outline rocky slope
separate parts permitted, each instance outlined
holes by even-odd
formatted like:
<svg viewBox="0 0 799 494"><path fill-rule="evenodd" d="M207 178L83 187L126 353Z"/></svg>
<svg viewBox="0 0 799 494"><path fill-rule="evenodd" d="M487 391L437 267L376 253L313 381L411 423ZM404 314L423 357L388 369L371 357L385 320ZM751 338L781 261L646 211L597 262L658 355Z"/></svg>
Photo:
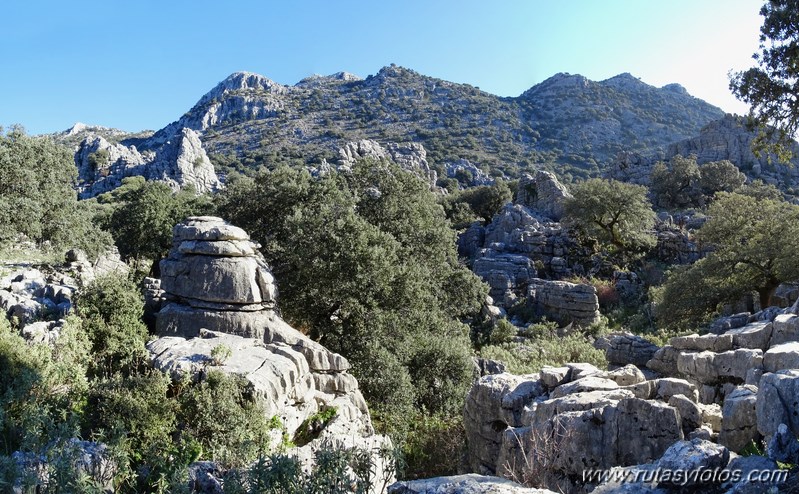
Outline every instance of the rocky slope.
<svg viewBox="0 0 799 494"><path fill-rule="evenodd" d="M562 175L588 176L597 174L622 150L641 153L663 152L669 144L696 135L705 124L724 115L719 109L687 94L678 84L655 89L626 73L598 83L578 75L558 74L513 98L498 97L466 84L458 84L426 76L393 64L364 79L345 73L307 78L292 86L281 85L261 75L243 72L234 73L206 94L184 116L153 134L121 135L115 130L79 125L56 138L75 147L83 196L91 196L111 188L127 175L136 174L167 181L176 187L191 184L202 191L217 188L208 155L223 178L227 171L283 162L318 166L326 160L335 161L347 143L370 139L385 146L392 142L424 145L429 163L454 174L461 168L472 174L489 171L514 177L533 164L547 166Z"/></svg>
<svg viewBox="0 0 799 494"><path fill-rule="evenodd" d="M690 470L729 471L764 468L778 472L776 462L795 464L799 459L799 406L795 397L799 384L799 319L796 306L789 309L770 308L755 314L741 314L717 321L713 326L717 334L678 336L661 348L633 334L616 334L598 340L597 346L604 349L612 370L602 370L583 362L543 368L539 373L520 376L502 373L483 377L472 387L465 404L464 421L469 449L469 463L473 472L523 480L561 492L685 492L683 486L658 476L626 476L628 485L613 484L605 474L614 471ZM784 483L796 482L796 469L779 477L750 482L745 475L735 481L729 474L691 482L705 492L793 492ZM766 444L763 456L740 457L753 441ZM590 468L603 475L585 477Z"/></svg>
<svg viewBox="0 0 799 494"><path fill-rule="evenodd" d="M744 117L727 115L722 118L711 122L704 126L696 136L670 143L663 153L658 153L643 155L635 153L622 153L607 170L608 175L616 179L648 185L650 174L655 163L660 160L668 160L679 154L683 156L695 155L699 164L723 160L730 160L751 180L759 179L776 186L789 195L797 195L799 184L799 144L795 140L789 148L794 157L788 162L781 162L775 155L767 153L756 155L752 150L752 143L757 135L756 131L747 129Z"/></svg>

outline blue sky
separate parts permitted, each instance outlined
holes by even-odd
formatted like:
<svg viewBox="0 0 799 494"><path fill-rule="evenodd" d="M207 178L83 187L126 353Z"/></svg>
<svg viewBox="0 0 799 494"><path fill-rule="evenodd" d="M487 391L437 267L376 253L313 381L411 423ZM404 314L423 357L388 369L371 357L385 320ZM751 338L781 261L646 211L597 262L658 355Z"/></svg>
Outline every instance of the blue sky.
<svg viewBox="0 0 799 494"><path fill-rule="evenodd" d="M283 84L292 84L309 75L347 71L365 77L392 63L443 79L471 84L494 94L513 97L557 72L578 73L598 81L626 71L657 87L677 81L695 95L729 112L744 113L747 109L728 92L727 71L748 68L758 44L760 0L501 0L251 1L45 1L7 2L0 11L0 125L23 124L32 134L64 130L77 121L129 130L157 129L182 116L207 90L238 69L259 73Z"/></svg>

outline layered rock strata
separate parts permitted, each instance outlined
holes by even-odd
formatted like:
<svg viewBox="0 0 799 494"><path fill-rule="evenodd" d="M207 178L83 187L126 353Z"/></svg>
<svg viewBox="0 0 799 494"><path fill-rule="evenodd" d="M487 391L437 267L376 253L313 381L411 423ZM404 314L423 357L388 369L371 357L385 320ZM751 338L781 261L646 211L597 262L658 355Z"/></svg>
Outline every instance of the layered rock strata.
<svg viewBox="0 0 799 494"><path fill-rule="evenodd" d="M375 434L365 401L344 357L328 350L288 325L276 312L277 289L269 268L246 232L215 217L192 217L174 228L173 247L168 258L161 262L160 297L167 301L156 315L156 330L161 337L147 344L154 366L175 376L189 375L197 379L210 369L243 376L248 380L266 415L280 419L282 429L275 431L277 444L285 433L291 438L300 433L305 437L312 431L310 442L288 451L307 464L311 462L315 451L330 443L370 451L376 474L376 489L393 481L393 469L383 453L391 447L390 439ZM335 408L335 416L318 430L308 431L316 415Z"/></svg>

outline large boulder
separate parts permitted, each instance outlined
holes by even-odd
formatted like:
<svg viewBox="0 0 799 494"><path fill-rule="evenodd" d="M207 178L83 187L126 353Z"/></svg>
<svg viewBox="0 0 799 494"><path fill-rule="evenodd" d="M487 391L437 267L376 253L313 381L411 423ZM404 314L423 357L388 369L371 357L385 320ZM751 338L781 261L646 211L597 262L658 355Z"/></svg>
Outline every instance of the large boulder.
<svg viewBox="0 0 799 494"><path fill-rule="evenodd" d="M525 174L520 178L516 202L556 221L560 220L563 213L565 200L572 197L565 186L559 182L553 173L542 170L538 170L535 175Z"/></svg>
<svg viewBox="0 0 799 494"><path fill-rule="evenodd" d="M527 302L536 313L564 324L572 323L586 327L596 323L600 320L599 305L596 289L592 285L571 283L564 281L554 281L532 278L529 283Z"/></svg>
<svg viewBox="0 0 799 494"><path fill-rule="evenodd" d="M759 383L756 401L757 429L768 441L777 431L780 424L784 424L789 432L795 437L799 437L799 399L799 370L793 369L764 374Z"/></svg>
<svg viewBox="0 0 799 494"><path fill-rule="evenodd" d="M395 483L388 488L388 494L481 494L485 493L500 494L555 494L550 490L529 488L507 479L496 477L473 474L466 474L456 476L404 481Z"/></svg>
<svg viewBox="0 0 799 494"><path fill-rule="evenodd" d="M348 371L350 366L346 359L305 336L282 320L276 311L277 289L268 267L245 231L214 217L192 217L174 228L173 247L168 258L161 263L162 276L157 296L165 302L155 315L158 337L147 345L154 366L178 379L201 379L209 369L242 376L249 381L254 395L268 418L279 417L285 430L275 434L297 435L318 413L334 409L335 417L314 429L312 437L303 436L304 443L292 452L306 467L313 463L316 451L331 445L357 449L368 453L377 478L393 479L393 467L381 452L391 448L391 442L387 437L375 435L367 407L356 380ZM148 284L154 287L159 283L152 281Z"/></svg>
<svg viewBox="0 0 799 494"><path fill-rule="evenodd" d="M726 396L724 402L722 410L722 427L718 439L719 443L736 452L740 452L753 440L758 439L756 406L757 398L757 387L750 385L740 386L734 391Z"/></svg>

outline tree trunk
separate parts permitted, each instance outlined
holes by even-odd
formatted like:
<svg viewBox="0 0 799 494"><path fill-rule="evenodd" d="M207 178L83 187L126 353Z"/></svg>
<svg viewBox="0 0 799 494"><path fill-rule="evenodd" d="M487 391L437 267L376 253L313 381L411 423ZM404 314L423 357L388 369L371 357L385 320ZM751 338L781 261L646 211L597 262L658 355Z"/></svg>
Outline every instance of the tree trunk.
<svg viewBox="0 0 799 494"><path fill-rule="evenodd" d="M765 286L762 287L757 290L759 295L760 303L761 310L771 306L772 299L780 283L779 280L771 279L766 282Z"/></svg>

